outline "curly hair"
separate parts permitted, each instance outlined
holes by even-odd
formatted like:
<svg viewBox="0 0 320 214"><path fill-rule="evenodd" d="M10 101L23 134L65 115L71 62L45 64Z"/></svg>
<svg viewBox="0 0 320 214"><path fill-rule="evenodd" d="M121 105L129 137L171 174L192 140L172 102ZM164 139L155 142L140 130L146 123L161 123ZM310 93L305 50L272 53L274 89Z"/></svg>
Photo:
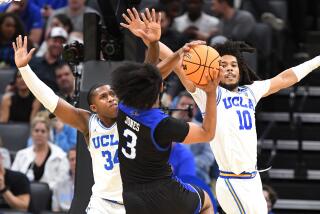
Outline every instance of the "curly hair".
<svg viewBox="0 0 320 214"><path fill-rule="evenodd" d="M255 51L256 50L244 42L238 41L227 41L227 42L213 46L218 52L220 56L229 55L234 56L237 60L239 68L240 76L239 84L240 86L244 85L248 85L253 83L253 81L258 80L260 79L256 73L249 67L245 61L242 53L245 52L251 53Z"/></svg>
<svg viewBox="0 0 320 214"><path fill-rule="evenodd" d="M161 88L162 82L162 78L158 69L154 66L150 64L144 64L132 62L125 62L124 64L113 71L111 75L111 84L113 89L117 95L120 101L129 106L139 109L148 109L152 107L157 100L159 96Z"/></svg>

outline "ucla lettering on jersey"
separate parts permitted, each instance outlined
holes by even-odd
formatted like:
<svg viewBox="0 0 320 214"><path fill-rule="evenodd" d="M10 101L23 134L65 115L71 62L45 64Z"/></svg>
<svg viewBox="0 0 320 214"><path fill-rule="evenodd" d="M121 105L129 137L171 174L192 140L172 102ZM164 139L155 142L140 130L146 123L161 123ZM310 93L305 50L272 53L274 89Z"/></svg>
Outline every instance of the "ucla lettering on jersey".
<svg viewBox="0 0 320 214"><path fill-rule="evenodd" d="M257 150L257 137L255 121L255 108L257 103L260 99L269 89L270 85L269 81L257 81L251 85L240 87L237 92L230 91L223 88L219 87L217 91L217 123L215 137L210 143L213 152L217 161L220 170L239 174L245 171L250 172L256 170ZM205 92L197 88L195 92L191 94L202 112L205 110L206 98Z"/></svg>
<svg viewBox="0 0 320 214"><path fill-rule="evenodd" d="M94 181L94 184L92 188L92 194L99 197L120 202L122 202L122 183L120 174L118 154L118 149L119 139L117 127L116 122L112 127L108 128L104 126L96 114L92 114L89 120L89 142L88 149L91 155Z"/></svg>

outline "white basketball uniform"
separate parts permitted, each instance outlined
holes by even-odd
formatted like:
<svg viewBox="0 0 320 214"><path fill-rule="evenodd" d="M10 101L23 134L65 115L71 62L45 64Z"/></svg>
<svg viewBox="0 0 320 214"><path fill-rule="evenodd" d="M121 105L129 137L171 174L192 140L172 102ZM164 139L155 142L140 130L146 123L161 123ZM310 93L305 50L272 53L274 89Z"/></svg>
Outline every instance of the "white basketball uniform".
<svg viewBox="0 0 320 214"><path fill-rule="evenodd" d="M257 137L255 121L255 108L257 103L263 95L267 93L270 87L270 80L263 81L255 81L254 84L238 87L238 92L233 92L220 87L217 90L217 123L215 137L210 143L211 148L219 167L220 174L216 184L216 191L218 202L227 214L267 214L267 204L264 198L263 193L261 180L259 174L256 169L257 159ZM203 114L204 114L206 102L206 93L202 90L197 88L195 92L191 94Z"/></svg>
<svg viewBox="0 0 320 214"><path fill-rule="evenodd" d="M87 214L125 214L125 210L122 197L122 182L120 174L118 155L118 146L119 140L116 122L112 127L108 128L104 126L96 114L92 114L89 120L89 141L88 148L91 155L93 172L94 182L92 189L92 195L88 206L86 210Z"/></svg>

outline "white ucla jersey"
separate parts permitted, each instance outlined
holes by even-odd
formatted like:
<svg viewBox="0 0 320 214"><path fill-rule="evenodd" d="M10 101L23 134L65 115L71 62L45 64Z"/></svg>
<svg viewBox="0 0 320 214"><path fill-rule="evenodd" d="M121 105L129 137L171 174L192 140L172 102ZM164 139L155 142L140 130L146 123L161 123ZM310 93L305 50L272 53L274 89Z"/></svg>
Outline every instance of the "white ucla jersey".
<svg viewBox="0 0 320 214"><path fill-rule="evenodd" d="M221 171L226 171L238 174L244 171L249 172L256 170L257 154L257 137L255 121L255 108L257 103L264 94L266 94L270 87L270 83L269 79L264 81L256 81L252 84L238 87L238 92L233 92L220 87L217 88L217 122L215 136L210 145ZM191 94L201 111L204 113L206 104L206 93L202 90L197 88L195 92Z"/></svg>
<svg viewBox="0 0 320 214"><path fill-rule="evenodd" d="M122 195L122 182L120 174L118 155L118 146L119 140L117 127L116 122L112 127L108 128L104 126L96 114L92 114L89 120L89 143L88 148L90 152L92 160L93 175L94 179L94 184L92 188L92 195L107 199L116 201L123 202Z"/></svg>

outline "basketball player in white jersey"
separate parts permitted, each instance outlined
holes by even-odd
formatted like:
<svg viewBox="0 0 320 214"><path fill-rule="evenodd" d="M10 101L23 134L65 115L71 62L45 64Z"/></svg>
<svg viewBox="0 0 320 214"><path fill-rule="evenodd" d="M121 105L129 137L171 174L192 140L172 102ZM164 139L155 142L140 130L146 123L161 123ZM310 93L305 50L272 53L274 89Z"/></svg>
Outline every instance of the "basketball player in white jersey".
<svg viewBox="0 0 320 214"><path fill-rule="evenodd" d="M94 184L92 188L92 195L87 209L87 213L92 214L124 214L125 210L123 205L122 194L122 183L120 175L117 155L118 143L118 133L115 119L117 115L118 103L117 98L109 85L100 84L93 87L88 94L88 102L92 113L84 109L76 108L58 96L46 85L39 79L31 69L28 64L31 59L33 51L27 52L27 40L25 36L23 43L21 35L13 45L15 53L15 62L24 80L29 88L38 100L51 112L61 119L64 123L68 124L82 132L91 155L92 161Z"/></svg>
<svg viewBox="0 0 320 214"><path fill-rule="evenodd" d="M217 91L217 124L215 137L210 143L213 152L219 166L220 174L216 184L216 191L218 202L227 214L267 214L267 204L263 194L261 180L256 167L257 161L257 137L255 121L255 108L260 99L274 93L280 90L291 86L298 82L312 71L320 66L320 55L295 67L290 68L284 71L273 78L261 81L257 77L254 72L249 69L243 58L242 52L253 50L244 43L240 42L226 42L225 44L221 44L214 47L219 53L221 57L220 66L220 73L221 79L220 86ZM176 72L183 84L193 97L203 114L205 114L206 95L205 92L195 86L185 75L183 70L179 67ZM161 44L160 49L161 57L171 54L171 50Z"/></svg>

